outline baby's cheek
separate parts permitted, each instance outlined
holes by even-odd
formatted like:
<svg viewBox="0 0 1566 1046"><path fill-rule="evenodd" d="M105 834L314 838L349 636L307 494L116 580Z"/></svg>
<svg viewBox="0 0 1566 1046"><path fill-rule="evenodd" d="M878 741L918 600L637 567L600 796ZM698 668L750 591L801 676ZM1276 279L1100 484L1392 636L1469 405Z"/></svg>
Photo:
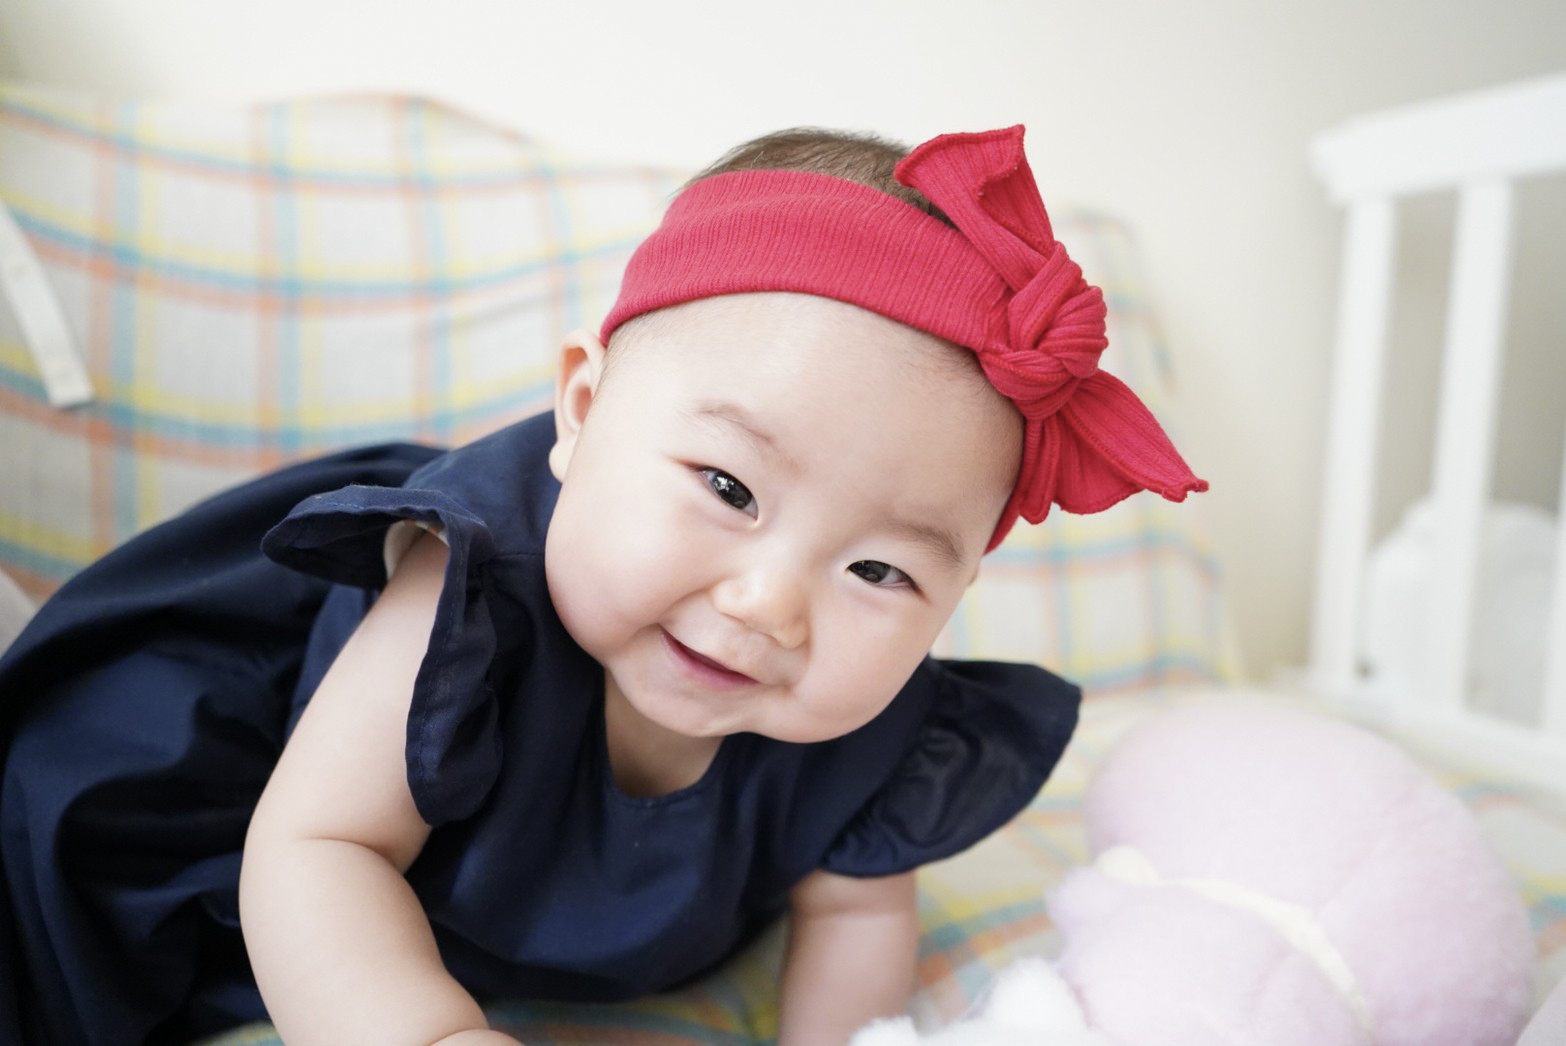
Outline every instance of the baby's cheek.
<svg viewBox="0 0 1566 1046"><path fill-rule="evenodd" d="M858 728L876 717L891 703L917 665L917 659L903 667L877 655L875 648L849 643L838 643L832 657L830 680L823 680L811 703L819 716L833 725L838 736Z"/></svg>
<svg viewBox="0 0 1566 1046"><path fill-rule="evenodd" d="M628 566L616 567L612 556L602 554L585 529L565 539L558 550L551 550L550 571L550 589L557 613L574 639L589 652L595 652L623 629L623 621L631 615L628 600L634 588L635 569Z"/></svg>

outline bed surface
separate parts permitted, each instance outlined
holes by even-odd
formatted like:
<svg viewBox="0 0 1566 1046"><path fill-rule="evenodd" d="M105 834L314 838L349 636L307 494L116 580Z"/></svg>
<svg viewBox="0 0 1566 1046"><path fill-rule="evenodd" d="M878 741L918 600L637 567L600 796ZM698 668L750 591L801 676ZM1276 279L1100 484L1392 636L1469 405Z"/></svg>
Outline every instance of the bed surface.
<svg viewBox="0 0 1566 1046"><path fill-rule="evenodd" d="M1122 734L1159 712L1197 702L1235 698L1237 689L1198 687L1089 699L1079 729L1050 782L1034 802L1006 828L965 853L920 870L922 935L914 1015L930 1026L955 1018L979 999L997 971L1020 956L1057 954L1059 941L1043 907L1043 891L1090 856L1082 818L1082 798L1092 770ZM604 1046L720 1046L770 1042L776 1035L775 985L784 936L780 926L719 972L682 992L610 1007L506 1002L487 1007L494 1023L519 1035L530 1046L597 1044ZM1466 805L1515 879L1529 912L1536 944L1535 997L1539 1003L1566 973L1566 802L1520 782L1500 778L1415 750L1415 758ZM278 1042L268 1025L254 1025L205 1042L202 1046L270 1046ZM1285 700L1272 693L1244 692L1262 700Z"/></svg>

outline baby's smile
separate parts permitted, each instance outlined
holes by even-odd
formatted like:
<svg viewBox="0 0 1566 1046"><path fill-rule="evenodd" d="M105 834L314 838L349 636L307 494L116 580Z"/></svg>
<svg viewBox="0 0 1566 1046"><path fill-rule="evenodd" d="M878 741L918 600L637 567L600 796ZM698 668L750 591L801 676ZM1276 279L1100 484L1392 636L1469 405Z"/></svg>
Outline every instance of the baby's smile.
<svg viewBox="0 0 1566 1046"><path fill-rule="evenodd" d="M692 649L681 642L665 629L659 629L666 647L675 661L683 671L707 686L719 689L737 689L757 684L756 680Z"/></svg>

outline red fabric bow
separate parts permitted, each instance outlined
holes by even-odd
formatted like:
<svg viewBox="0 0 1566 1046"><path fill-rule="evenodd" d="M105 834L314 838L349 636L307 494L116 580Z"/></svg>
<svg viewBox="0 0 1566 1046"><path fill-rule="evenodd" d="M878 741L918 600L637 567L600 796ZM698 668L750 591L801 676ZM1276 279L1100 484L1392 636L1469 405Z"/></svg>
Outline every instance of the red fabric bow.
<svg viewBox="0 0 1566 1046"><path fill-rule="evenodd" d="M1023 150L1022 126L989 132L943 135L916 148L896 167L898 180L921 192L940 208L1013 293L1006 307L1006 342L972 346L990 382L1015 403L1025 420L1023 459L1017 485L990 546L998 544L1019 514L1034 524L1044 520L1052 503L1074 513L1096 513L1145 488L1176 502L1209 486L1193 474L1147 408L1123 382L1098 369L1098 357L1107 345L1103 293L1085 281L1079 268L1056 239Z"/></svg>
<svg viewBox="0 0 1566 1046"><path fill-rule="evenodd" d="M806 292L856 304L974 351L991 383L1015 403L1025 422L1023 456L1018 481L988 545L996 548L1020 515L1035 523L1044 519L1053 503L1078 514L1099 511L1144 488L1177 501L1208 486L1192 474L1150 413L1126 386L1097 367L1106 342L1104 300L1056 240L1022 149L1021 126L987 133L945 135L916 148L896 169L899 179L922 192L954 221L956 229L876 188L819 173L785 170L747 170L716 175L696 182L675 199L658 230L639 247L627 266L619 297L600 330L605 345L621 323L642 313L706 297L764 291Z"/></svg>

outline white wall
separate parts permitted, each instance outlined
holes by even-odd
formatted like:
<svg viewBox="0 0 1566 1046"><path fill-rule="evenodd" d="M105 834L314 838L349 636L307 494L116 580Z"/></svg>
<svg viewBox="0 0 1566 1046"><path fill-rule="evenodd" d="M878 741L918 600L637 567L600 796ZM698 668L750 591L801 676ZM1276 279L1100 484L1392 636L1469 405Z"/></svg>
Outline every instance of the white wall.
<svg viewBox="0 0 1566 1046"><path fill-rule="evenodd" d="M1258 675L1303 657L1339 224L1307 171L1308 137L1353 112L1566 68L1566 4L1556 0L942 0L795 0L789 4L712 0L264 0L0 0L0 75L120 92L247 99L372 87L432 93L579 150L696 166L751 134L802 123L868 128L913 141L944 131L1026 122L1032 159L1047 199L1103 206L1127 218L1140 233L1188 408L1174 423L1188 458L1215 488L1204 498L1236 598L1243 643Z"/></svg>

